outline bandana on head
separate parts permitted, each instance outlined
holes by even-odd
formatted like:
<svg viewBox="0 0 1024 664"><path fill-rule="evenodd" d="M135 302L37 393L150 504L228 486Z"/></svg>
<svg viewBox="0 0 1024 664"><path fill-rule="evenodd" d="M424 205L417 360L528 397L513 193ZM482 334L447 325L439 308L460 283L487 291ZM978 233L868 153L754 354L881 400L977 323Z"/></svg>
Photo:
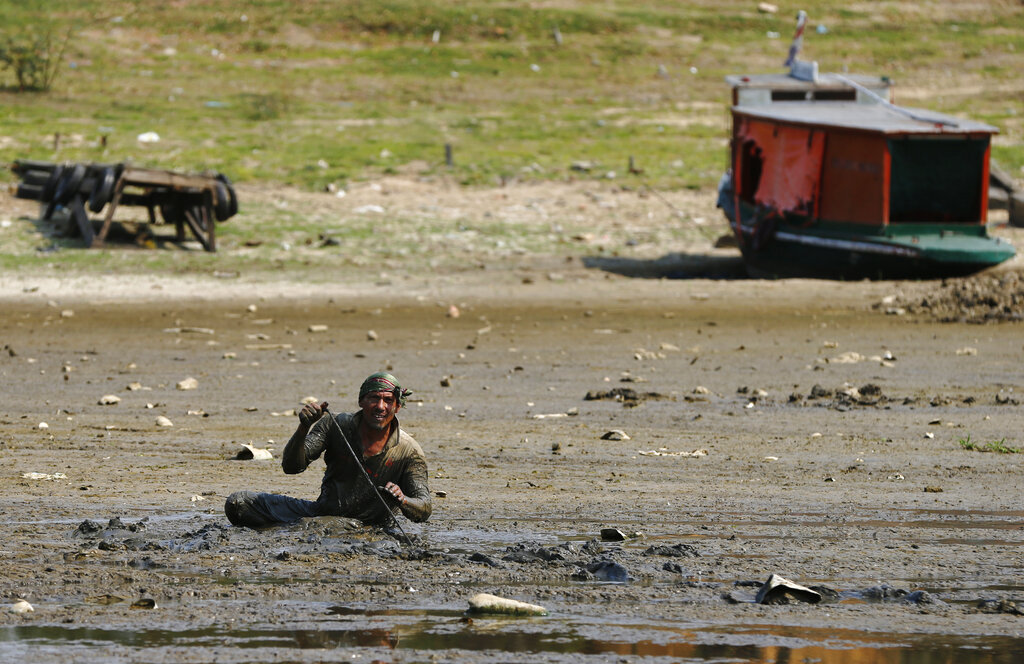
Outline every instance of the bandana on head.
<svg viewBox="0 0 1024 664"><path fill-rule="evenodd" d="M365 379L360 388L359 395L360 400L369 393L374 392L391 392L400 406L404 406L408 395L412 393L411 390L405 389L400 386L396 377L390 373L384 372L378 372L371 375Z"/></svg>

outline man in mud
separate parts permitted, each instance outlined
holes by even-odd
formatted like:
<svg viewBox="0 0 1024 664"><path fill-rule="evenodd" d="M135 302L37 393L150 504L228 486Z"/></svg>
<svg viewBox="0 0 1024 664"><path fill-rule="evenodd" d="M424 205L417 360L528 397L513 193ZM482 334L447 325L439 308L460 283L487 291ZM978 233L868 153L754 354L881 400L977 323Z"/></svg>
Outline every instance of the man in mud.
<svg viewBox="0 0 1024 664"><path fill-rule="evenodd" d="M305 405L298 414L299 424L283 451L282 466L286 474L299 474L323 453L326 466L319 499L312 501L276 494L241 491L230 494L225 505L226 515L233 525L257 528L294 522L304 517L323 516L338 516L356 519L366 524L387 526L397 512L416 522L427 520L432 510L425 457L419 444L400 427L396 416L410 394L391 373L377 372L365 379L360 388L358 400L359 410L352 414L339 414L333 418L326 411L328 403L313 402ZM358 466L360 462L372 481L373 487ZM345 439L361 458L357 462Z"/></svg>

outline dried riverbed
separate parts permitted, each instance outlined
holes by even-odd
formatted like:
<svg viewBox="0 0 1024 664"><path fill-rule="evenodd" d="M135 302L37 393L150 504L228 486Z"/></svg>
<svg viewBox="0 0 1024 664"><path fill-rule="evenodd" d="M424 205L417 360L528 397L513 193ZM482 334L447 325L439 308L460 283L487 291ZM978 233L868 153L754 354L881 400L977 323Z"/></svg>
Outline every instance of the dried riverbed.
<svg viewBox="0 0 1024 664"><path fill-rule="evenodd" d="M238 286L228 300L150 291L120 302L92 301L43 286L8 298L2 324L3 568L0 587L6 605L25 598L34 613L0 613L3 657L43 653L47 661L396 661L461 660L634 661L815 659L822 661L922 661L1011 662L1024 655L1024 607L1020 454L964 450L961 441L1022 446L1020 324L937 323L927 316L885 314L892 293L924 284L635 280L579 268L558 281L470 283L439 293L395 292L386 283L306 297L299 286L279 285L262 298ZM232 460L245 442L279 453L296 420L289 412L307 395L351 407L360 378L388 366L416 391L401 419L429 454L435 513L425 525L403 524L416 543L403 549L392 537L327 518L260 532L231 528L220 511L226 494L243 487L315 497L322 467L285 477L277 462ZM827 604L766 606L751 603L758 584L772 574L837 591ZM522 619L466 617L467 598L480 591L545 605L551 616ZM625 542L600 541L601 528L616 528L630 536ZM610 430L623 430L628 440L602 440ZM196 389L176 389L186 378L196 378Z"/></svg>
<svg viewBox="0 0 1024 664"><path fill-rule="evenodd" d="M3 487L0 655L57 662L482 661L631 661L1014 662L1024 657L1024 511L1020 503L1022 424L1020 261L973 280L915 283L651 279L641 276L739 273L734 253L654 243L639 257L488 254L475 245L459 249L481 256L481 270L428 269L389 258L386 272L351 267L312 286L298 279L173 277L8 273L0 285L0 481ZM221 512L225 496L240 488L315 497L323 466L285 477L276 459L295 424L293 409L309 395L352 409L359 380L386 366L416 392L400 418L428 454L436 507L426 524L403 524L415 544L403 548L389 535L326 518L260 532L231 528ZM758 586L773 573L824 591L826 603L768 606L752 603ZM518 619L467 616L467 599L479 591L544 605L550 616ZM592 220L603 242L618 243L623 208L651 201L619 193L615 215ZM501 197L527 196L534 207L577 193L532 188ZM272 461L234 460L243 443L272 450ZM628 535L623 543L600 540L605 527ZM653 228L676 222L634 214ZM33 612L7 611L23 598ZM493 195L472 208L483 216Z"/></svg>

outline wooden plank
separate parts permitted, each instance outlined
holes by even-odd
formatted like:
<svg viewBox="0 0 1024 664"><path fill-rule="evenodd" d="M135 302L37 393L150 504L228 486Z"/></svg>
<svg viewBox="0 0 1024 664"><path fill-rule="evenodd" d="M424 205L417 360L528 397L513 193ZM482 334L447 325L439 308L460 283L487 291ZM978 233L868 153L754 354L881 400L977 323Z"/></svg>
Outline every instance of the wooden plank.
<svg viewBox="0 0 1024 664"><path fill-rule="evenodd" d="M114 192L111 200L107 207L107 209L101 229L97 237L100 245L104 242L109 230L116 209L120 203L124 186L123 177L120 177L115 185Z"/></svg>
<svg viewBox="0 0 1024 664"><path fill-rule="evenodd" d="M212 189L215 179L205 176L184 175L172 172L148 169L126 168L122 174L127 184L146 187L159 186L178 188Z"/></svg>
<svg viewBox="0 0 1024 664"><path fill-rule="evenodd" d="M198 205L185 210L185 221L195 237L202 245L207 252L215 252L214 227L214 222L211 208L207 205Z"/></svg>
<svg viewBox="0 0 1024 664"><path fill-rule="evenodd" d="M81 195L76 193L73 197L69 204L74 219L83 237L86 247L92 247L95 240L95 235L90 221L83 204Z"/></svg>

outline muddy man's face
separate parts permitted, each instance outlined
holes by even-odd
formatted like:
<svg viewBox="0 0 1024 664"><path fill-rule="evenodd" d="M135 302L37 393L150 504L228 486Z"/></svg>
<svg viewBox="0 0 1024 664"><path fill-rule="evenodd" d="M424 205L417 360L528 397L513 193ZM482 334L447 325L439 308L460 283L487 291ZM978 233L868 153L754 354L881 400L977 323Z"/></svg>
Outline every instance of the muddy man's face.
<svg viewBox="0 0 1024 664"><path fill-rule="evenodd" d="M359 405L362 411L364 421L375 429L384 430L389 427L400 407L392 391L380 391L367 393L359 401Z"/></svg>

